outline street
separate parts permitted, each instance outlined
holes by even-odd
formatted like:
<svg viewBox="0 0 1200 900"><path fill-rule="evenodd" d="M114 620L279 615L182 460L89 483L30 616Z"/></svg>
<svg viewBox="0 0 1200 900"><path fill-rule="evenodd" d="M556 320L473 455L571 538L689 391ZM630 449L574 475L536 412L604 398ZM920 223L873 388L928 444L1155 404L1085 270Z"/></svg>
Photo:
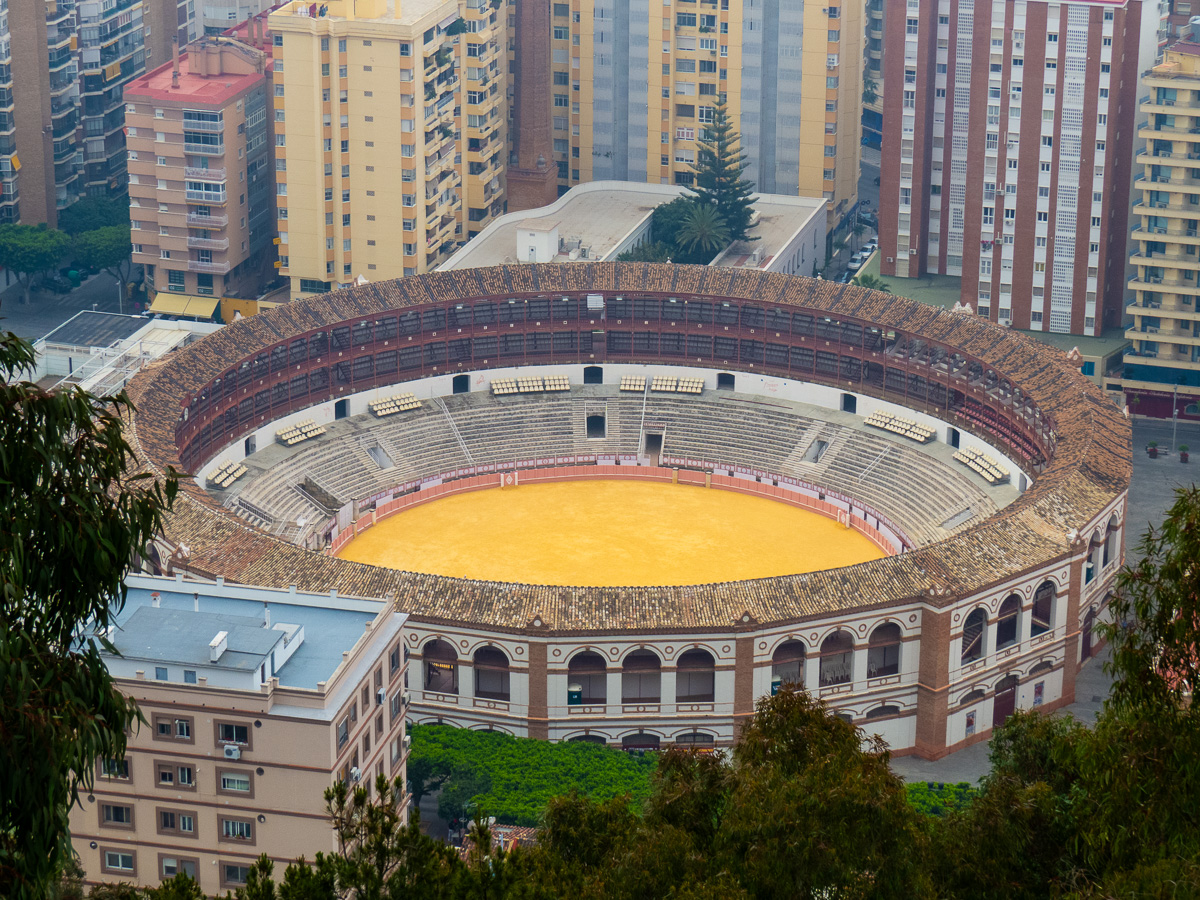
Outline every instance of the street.
<svg viewBox="0 0 1200 900"><path fill-rule="evenodd" d="M68 294L32 293L29 305L20 304L22 290L14 277L8 287L0 289L0 330L13 332L29 341L41 338L79 311L94 308L101 311L119 312L117 281L111 276L103 272L90 278ZM125 302L123 312L134 313L132 302Z"/></svg>

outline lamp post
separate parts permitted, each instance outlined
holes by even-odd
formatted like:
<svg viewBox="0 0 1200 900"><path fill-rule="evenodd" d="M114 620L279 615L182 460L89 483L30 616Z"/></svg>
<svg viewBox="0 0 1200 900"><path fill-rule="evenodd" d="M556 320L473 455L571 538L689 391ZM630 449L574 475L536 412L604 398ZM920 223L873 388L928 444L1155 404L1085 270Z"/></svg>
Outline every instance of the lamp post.
<svg viewBox="0 0 1200 900"><path fill-rule="evenodd" d="M1177 447L1176 441L1177 425L1177 401L1178 383L1173 388L1172 416L1173 428L1171 447L1171 452L1174 453Z"/></svg>
<svg viewBox="0 0 1200 900"><path fill-rule="evenodd" d="M116 283L118 296L119 312L123 315L124 284L119 278Z"/></svg>

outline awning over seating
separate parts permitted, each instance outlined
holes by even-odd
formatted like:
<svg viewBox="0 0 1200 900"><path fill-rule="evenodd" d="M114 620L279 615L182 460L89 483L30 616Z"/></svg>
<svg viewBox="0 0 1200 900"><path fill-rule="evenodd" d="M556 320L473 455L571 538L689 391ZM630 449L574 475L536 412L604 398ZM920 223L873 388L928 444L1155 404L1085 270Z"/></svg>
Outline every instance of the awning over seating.
<svg viewBox="0 0 1200 900"><path fill-rule="evenodd" d="M159 292L155 297L148 311L155 314L181 316L199 319L211 319L220 303L220 298L171 293L167 292Z"/></svg>

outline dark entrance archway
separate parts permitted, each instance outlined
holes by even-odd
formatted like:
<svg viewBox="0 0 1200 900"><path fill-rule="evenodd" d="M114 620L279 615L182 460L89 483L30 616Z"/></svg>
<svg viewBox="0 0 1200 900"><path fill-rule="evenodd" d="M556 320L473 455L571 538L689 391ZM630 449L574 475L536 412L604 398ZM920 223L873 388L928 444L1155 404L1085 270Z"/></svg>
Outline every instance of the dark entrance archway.
<svg viewBox="0 0 1200 900"><path fill-rule="evenodd" d="M589 415L586 419L586 436L589 438L604 438L606 435L606 420L604 415Z"/></svg>
<svg viewBox="0 0 1200 900"><path fill-rule="evenodd" d="M589 366L584 368L584 384L603 384L603 369L599 366Z"/></svg>
<svg viewBox="0 0 1200 900"><path fill-rule="evenodd" d="M453 377L452 390L453 394L467 393L470 389L470 377L466 374L458 374Z"/></svg>
<svg viewBox="0 0 1200 900"><path fill-rule="evenodd" d="M1017 692L1019 681L1016 676L1010 675L1002 679L997 685L994 699L992 728L999 728L1015 711Z"/></svg>

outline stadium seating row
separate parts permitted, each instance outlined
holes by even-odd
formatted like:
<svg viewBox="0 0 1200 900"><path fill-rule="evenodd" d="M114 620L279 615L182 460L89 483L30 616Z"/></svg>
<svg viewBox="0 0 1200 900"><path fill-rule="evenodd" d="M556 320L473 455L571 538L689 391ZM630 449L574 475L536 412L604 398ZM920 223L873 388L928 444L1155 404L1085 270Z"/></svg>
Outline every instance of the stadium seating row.
<svg viewBox="0 0 1200 900"><path fill-rule="evenodd" d="M222 460L218 466L207 478L208 485L222 488L226 488L245 475L248 470L246 466L229 460Z"/></svg>
<svg viewBox="0 0 1200 900"><path fill-rule="evenodd" d="M316 437L326 433L326 429L310 419L301 422L296 425L277 430L275 439L284 445L291 446Z"/></svg>
<svg viewBox="0 0 1200 900"><path fill-rule="evenodd" d="M1000 484L1009 480L1010 476L1009 470L1000 465L993 457L970 448L964 448L954 453L954 459L964 465L970 468L991 484Z"/></svg>
<svg viewBox="0 0 1200 900"><path fill-rule="evenodd" d="M380 418L421 407L420 402L412 392L405 392L380 400L369 403L369 410L375 417Z"/></svg>
<svg viewBox="0 0 1200 900"><path fill-rule="evenodd" d="M927 443L935 439L936 430L910 419L882 410L877 410L865 419L865 424L900 435L920 443Z"/></svg>

